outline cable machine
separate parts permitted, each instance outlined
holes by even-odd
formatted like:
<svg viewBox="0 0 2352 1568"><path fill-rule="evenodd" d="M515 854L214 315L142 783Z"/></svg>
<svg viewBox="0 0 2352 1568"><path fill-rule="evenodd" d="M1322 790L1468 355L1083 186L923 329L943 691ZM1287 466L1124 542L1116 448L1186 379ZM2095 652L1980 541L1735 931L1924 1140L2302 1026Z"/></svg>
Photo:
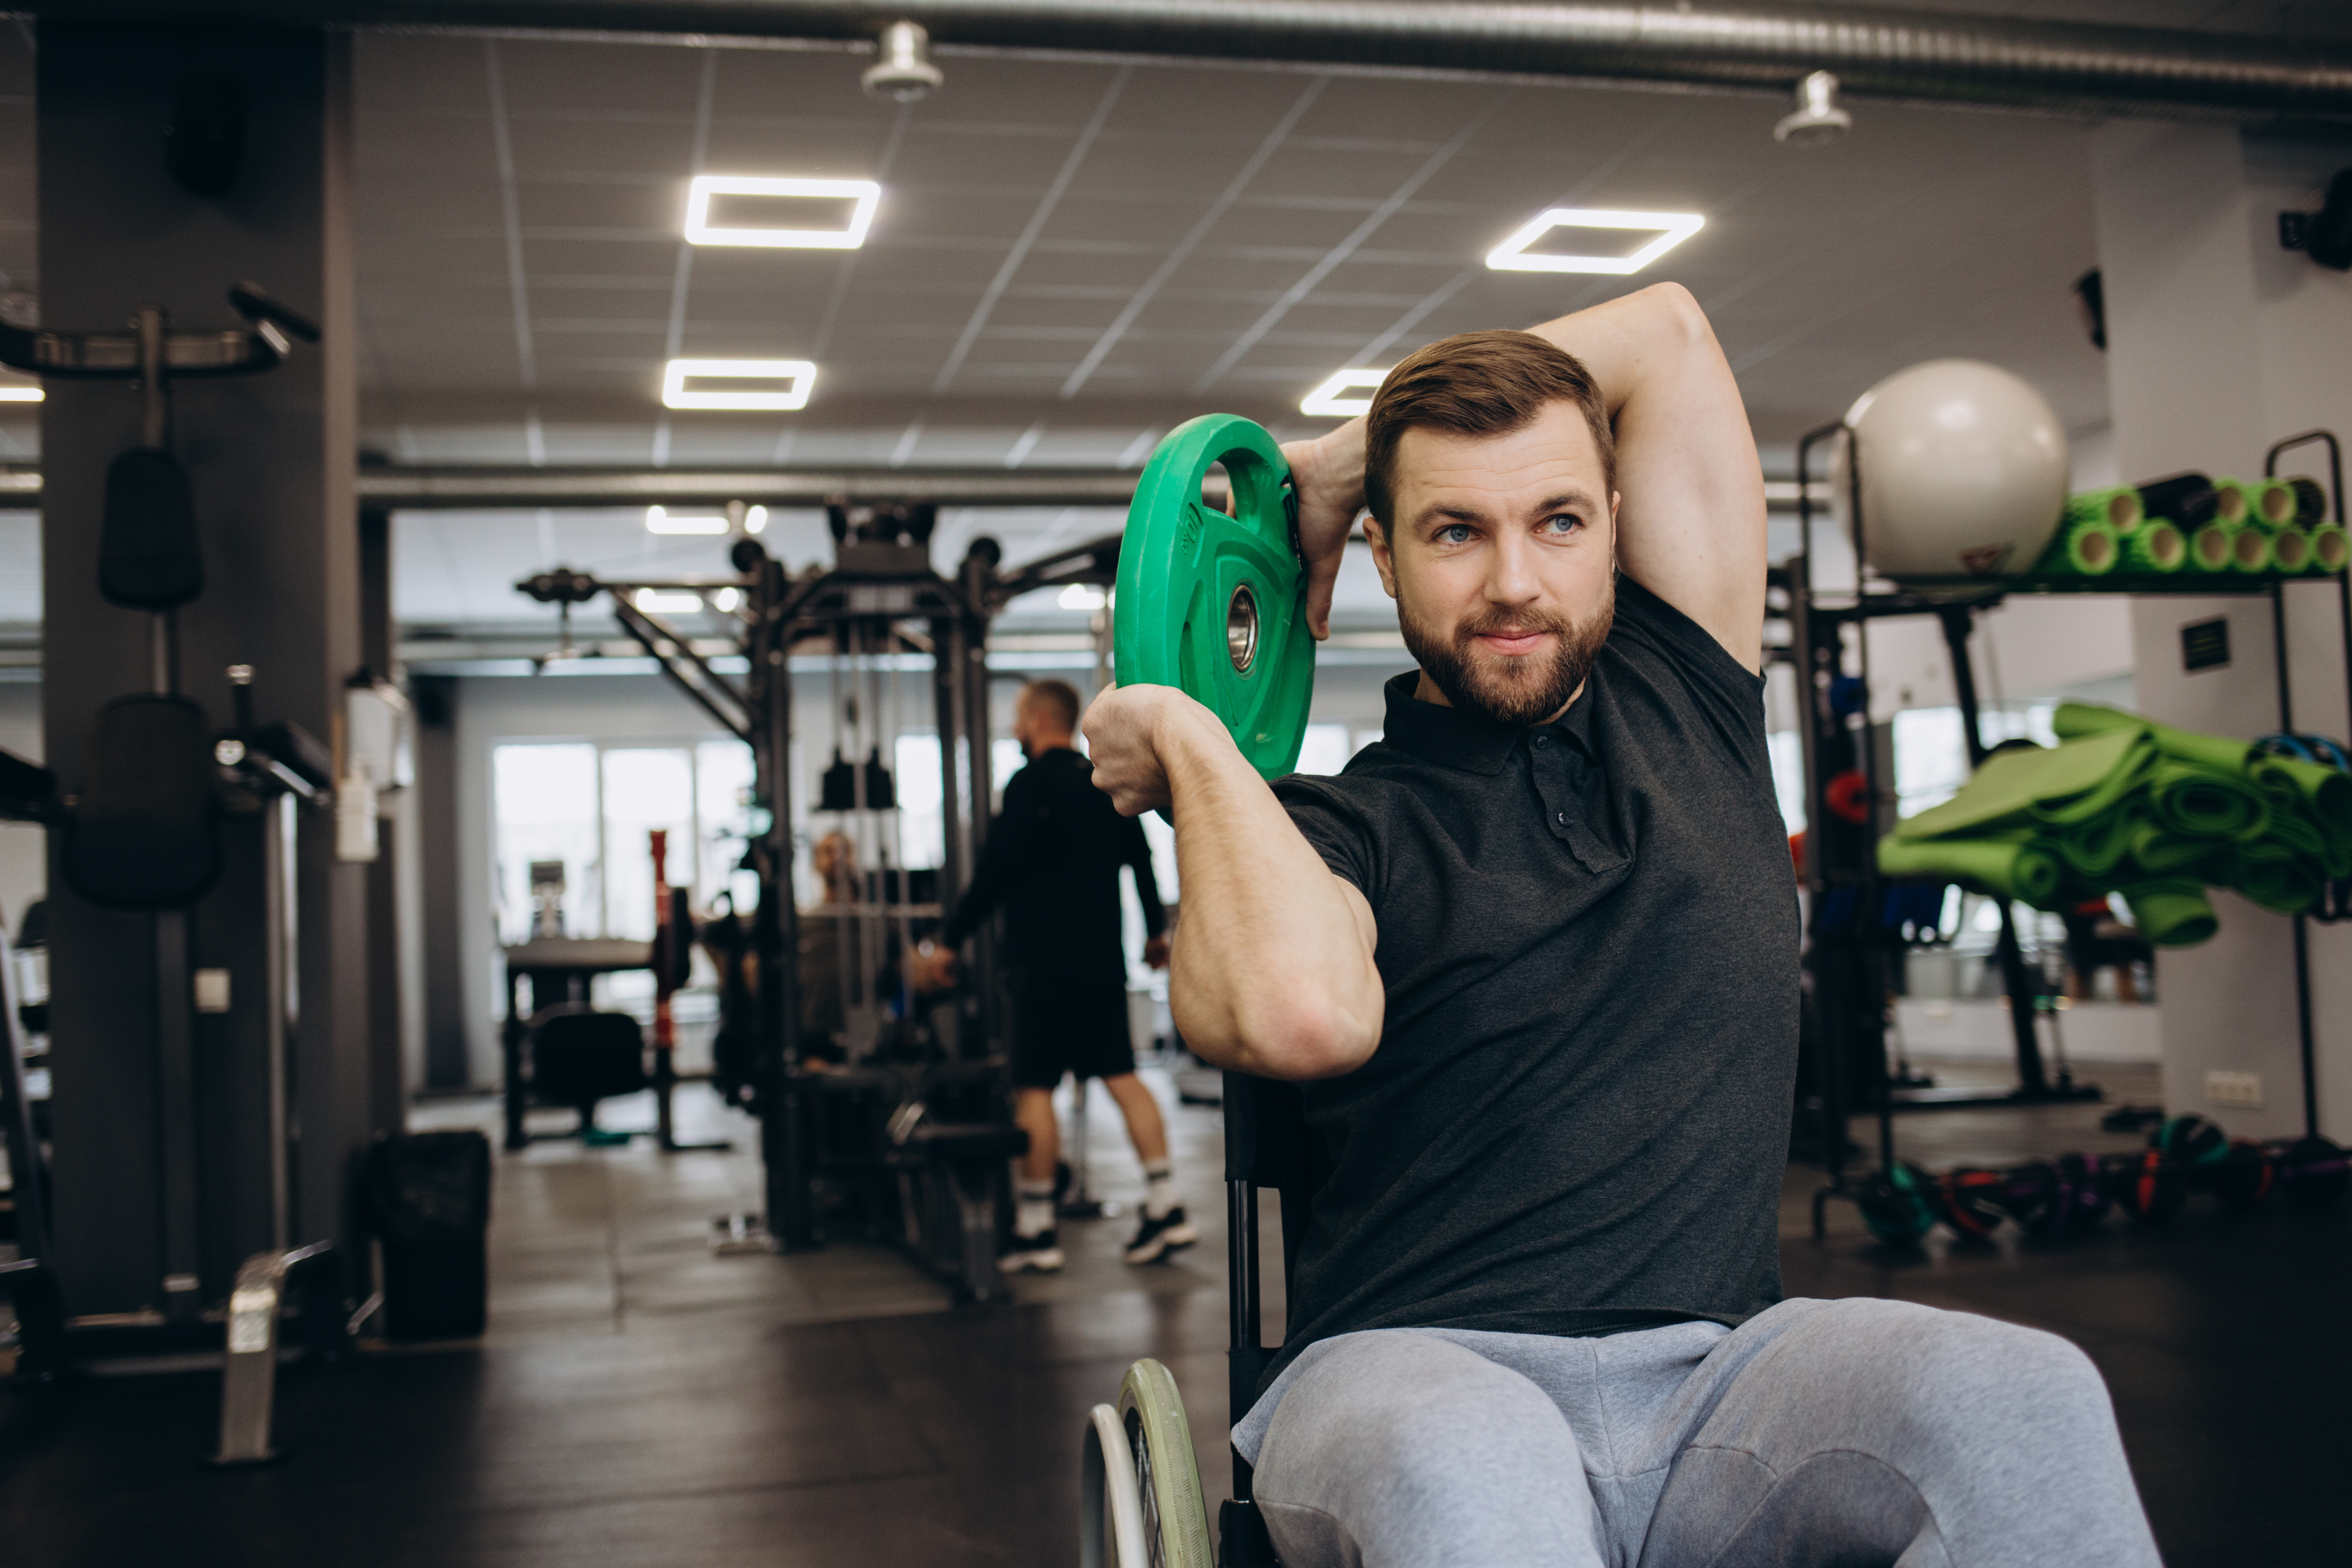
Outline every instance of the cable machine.
<svg viewBox="0 0 2352 1568"><path fill-rule="evenodd" d="M1003 1294L995 1257L1011 1212L1007 1161L1024 1145L1010 1117L1002 1003L995 993L993 934L982 930L968 980L941 997L919 997L906 979L905 954L943 919L975 868L992 796L987 637L991 620L1016 596L1040 589L1116 581L1117 536L1079 545L1006 574L994 539L976 538L951 577L929 564L936 506L911 501L861 509L828 505L835 560L794 574L746 533L730 547L731 578L613 582L559 567L517 584L520 592L560 608L568 652L570 607L608 595L614 617L678 689L753 752L753 784L743 868L755 876L757 899L704 921L700 940L719 963L721 998L713 1079L723 1098L760 1119L765 1212L720 1220L721 1250L806 1249L846 1230L897 1240L967 1301ZM926 673L940 764L941 863L936 870L906 867L902 784L892 769L896 738L921 704L908 678ZM795 899L794 674L824 676L827 717L810 754L832 754L807 810L822 901L805 915ZM727 637L698 636L656 605L688 594L723 622Z"/></svg>

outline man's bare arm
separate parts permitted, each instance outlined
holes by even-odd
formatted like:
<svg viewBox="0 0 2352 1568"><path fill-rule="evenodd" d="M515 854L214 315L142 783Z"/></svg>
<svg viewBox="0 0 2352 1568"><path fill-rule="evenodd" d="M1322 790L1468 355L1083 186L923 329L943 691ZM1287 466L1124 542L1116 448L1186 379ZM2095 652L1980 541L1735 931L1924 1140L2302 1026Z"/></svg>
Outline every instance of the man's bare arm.
<svg viewBox="0 0 2352 1568"><path fill-rule="evenodd" d="M1276 1079L1338 1077L1363 1064L1379 1045L1385 994L1373 958L1377 932L1370 906L1356 888L1331 873L1212 713L1172 687L1132 686L1107 690L1090 708L1084 722L1097 783L1127 816L1165 807L1174 821L1181 902L1173 946L1170 997L1175 1022L1189 1049L1214 1065Z"/></svg>
<svg viewBox="0 0 2352 1568"><path fill-rule="evenodd" d="M1620 564L1627 574L1706 627L1744 667L1760 669L1766 551L1765 508L1760 466L1737 384L1701 309L1680 284L1664 283L1529 329L1581 360L1599 386L1614 426L1618 462ZM1364 424L1360 417L1314 441L1285 447L1301 497L1300 532L1310 576L1309 619L1319 636L1327 630L1330 592L1349 525L1363 501Z"/></svg>

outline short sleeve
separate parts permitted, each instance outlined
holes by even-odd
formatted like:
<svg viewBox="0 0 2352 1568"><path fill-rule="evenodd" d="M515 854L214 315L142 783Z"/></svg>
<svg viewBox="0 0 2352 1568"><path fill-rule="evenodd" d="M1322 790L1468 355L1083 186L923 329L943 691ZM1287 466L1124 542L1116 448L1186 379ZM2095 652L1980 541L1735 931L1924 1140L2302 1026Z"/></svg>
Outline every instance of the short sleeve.
<svg viewBox="0 0 2352 1568"><path fill-rule="evenodd" d="M1763 766L1766 747L1765 677L1744 667L1706 630L1674 606L1629 577L1621 576L1618 586L1617 612L1610 640L1613 649L1637 666L1649 665L1654 677L1665 676L1688 695L1695 717L1717 734L1744 767Z"/></svg>
<svg viewBox="0 0 2352 1568"><path fill-rule="evenodd" d="M1335 875L1348 880L1377 906L1380 880L1379 836L1371 817L1359 800L1336 779L1307 775L1291 775L1273 782L1274 792L1298 830Z"/></svg>

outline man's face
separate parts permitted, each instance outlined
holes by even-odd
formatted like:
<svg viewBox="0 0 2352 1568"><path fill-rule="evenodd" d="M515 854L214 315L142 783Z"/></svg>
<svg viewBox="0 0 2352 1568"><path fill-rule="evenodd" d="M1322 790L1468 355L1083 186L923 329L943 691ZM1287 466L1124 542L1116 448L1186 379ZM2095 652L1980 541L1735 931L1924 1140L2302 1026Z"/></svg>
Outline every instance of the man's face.
<svg viewBox="0 0 2352 1568"><path fill-rule="evenodd" d="M1511 725L1542 721L1559 712L1580 689L1606 637L1613 616L1615 494L1608 490L1600 454L1578 406L1556 401L1520 430L1497 437L1469 437L1422 428L1408 429L1399 442L1392 490L1394 519L1374 520L1367 528L1383 585L1398 604L1403 637L1423 672L1421 694Z"/></svg>

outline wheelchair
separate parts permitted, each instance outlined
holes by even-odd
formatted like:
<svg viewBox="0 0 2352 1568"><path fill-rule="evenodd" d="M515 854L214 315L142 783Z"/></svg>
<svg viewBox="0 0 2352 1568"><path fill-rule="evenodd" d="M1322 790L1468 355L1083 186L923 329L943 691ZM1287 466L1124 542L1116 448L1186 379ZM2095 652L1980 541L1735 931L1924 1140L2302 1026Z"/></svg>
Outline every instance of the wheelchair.
<svg viewBox="0 0 2352 1568"><path fill-rule="evenodd" d="M1203 1494L1186 1413L1171 1373L1155 1359L1134 1363L1123 1378L1117 1403L1094 1405L1082 1441L1080 1559L1086 1568L1275 1568L1277 1561L1253 1499L1251 1467L1237 1451L1231 1451L1233 1498L1220 1507L1217 1550L1213 1557ZM1245 1413L1255 1397L1259 1378L1281 1348L1261 1344L1258 1197L1261 1187L1278 1190L1285 1281L1291 1280L1313 1195L1331 1172L1327 1153L1306 1122L1298 1087L1229 1072L1223 1074L1229 1270L1228 1426Z"/></svg>

